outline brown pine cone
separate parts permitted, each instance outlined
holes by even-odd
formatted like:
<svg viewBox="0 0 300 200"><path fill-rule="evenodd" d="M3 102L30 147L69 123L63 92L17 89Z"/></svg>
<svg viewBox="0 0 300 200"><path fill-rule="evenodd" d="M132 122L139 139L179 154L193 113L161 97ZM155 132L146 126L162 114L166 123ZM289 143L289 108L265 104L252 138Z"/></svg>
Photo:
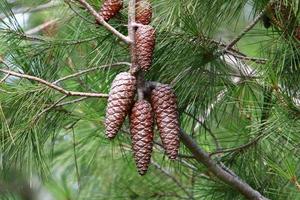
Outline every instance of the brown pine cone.
<svg viewBox="0 0 300 200"><path fill-rule="evenodd" d="M298 26L297 28L296 26L295 32L296 33L294 33L296 38L300 41L300 26Z"/></svg>
<svg viewBox="0 0 300 200"><path fill-rule="evenodd" d="M126 72L121 72L123 73L118 74L114 80L112 84L111 89L109 95L107 108L106 113L106 119L105 123L106 129L106 134L109 139L113 139L117 134L123 123L129 110L132 105L135 94L136 88L136 81L135 77L130 74Z"/></svg>
<svg viewBox="0 0 300 200"><path fill-rule="evenodd" d="M135 38L136 42L136 48L137 62L140 68L146 71L149 69L152 63L152 58L155 45L155 32L154 28L149 25L146 25L139 27L136 32Z"/></svg>
<svg viewBox="0 0 300 200"><path fill-rule="evenodd" d="M136 23L140 23L141 24L146 25L150 24L152 16L152 8L151 4L149 0L141 0L136 3Z"/></svg>
<svg viewBox="0 0 300 200"><path fill-rule="evenodd" d="M123 0L105 0L99 12L99 15L102 16L105 21L108 21L116 15L123 7Z"/></svg>
<svg viewBox="0 0 300 200"><path fill-rule="evenodd" d="M271 3L269 7L268 6L267 11L266 13L270 20L272 24L273 24L277 27L284 30L285 31L291 28L292 25L293 27L296 20L296 17L291 6L291 4L287 3L287 4L283 1L277 1L272 3Z"/></svg>
<svg viewBox="0 0 300 200"><path fill-rule="evenodd" d="M152 105L154 112L156 116L156 120L162 142L167 154L170 159L176 159L177 157L180 143L179 140L180 129L179 120L179 113L178 115L176 96L174 92L170 86L166 85L162 85L155 88L152 92L151 97Z"/></svg>
<svg viewBox="0 0 300 200"><path fill-rule="evenodd" d="M132 147L137 168L140 175L145 175L148 169L148 167L151 161L151 156L153 145L153 118L151 104L145 100L141 100L134 104L130 118L130 122L131 124L130 128L132 140Z"/></svg>

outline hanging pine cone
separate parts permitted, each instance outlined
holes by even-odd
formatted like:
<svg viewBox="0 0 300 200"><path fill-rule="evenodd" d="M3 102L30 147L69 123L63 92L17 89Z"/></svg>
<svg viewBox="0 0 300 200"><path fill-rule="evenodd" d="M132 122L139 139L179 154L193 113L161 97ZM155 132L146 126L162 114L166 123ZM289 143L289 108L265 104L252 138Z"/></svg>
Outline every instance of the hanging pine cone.
<svg viewBox="0 0 300 200"><path fill-rule="evenodd" d="M152 59L155 43L155 32L154 28L149 25L146 25L139 27L136 32L135 38L136 42L136 46L137 62L140 68L146 71L149 69L152 63Z"/></svg>
<svg viewBox="0 0 300 200"><path fill-rule="evenodd" d="M151 4L149 0L141 0L136 3L136 23L140 23L141 24L146 25L150 24L152 16L152 8Z"/></svg>
<svg viewBox="0 0 300 200"><path fill-rule="evenodd" d="M180 142L179 144L179 136L180 132L179 119L177 108L177 103L175 94L171 87L167 85L162 85L155 88L152 92L151 97L152 105L154 112L156 116L156 120L162 142L167 154L171 160L177 158Z"/></svg>
<svg viewBox="0 0 300 200"><path fill-rule="evenodd" d="M294 33L296 38L300 41L300 26L298 26L297 28L296 26L295 32L296 33Z"/></svg>
<svg viewBox="0 0 300 200"><path fill-rule="evenodd" d="M266 12L267 17L269 18L271 23L275 25L276 27L284 30L285 31L286 31L293 27L295 22L296 22L296 17L290 4L283 1L277 1L272 3L271 3Z"/></svg>
<svg viewBox="0 0 300 200"><path fill-rule="evenodd" d="M132 105L136 89L136 81L135 77L126 72L124 72L117 75L112 84L111 89L109 95L107 108L106 113L106 119L105 123L106 127L106 134L109 139L113 139L117 134L124 121L129 110Z"/></svg>
<svg viewBox="0 0 300 200"><path fill-rule="evenodd" d="M145 175L148 169L151 160L151 156L153 145L153 118L151 104L144 100L140 100L134 104L130 118L130 122L131 124L130 128L132 140L132 148L134 153L134 157L138 171L140 175Z"/></svg>
<svg viewBox="0 0 300 200"><path fill-rule="evenodd" d="M105 0L105 1L102 6L99 12L99 15L102 16L105 21L108 21L116 15L123 7L123 0Z"/></svg>

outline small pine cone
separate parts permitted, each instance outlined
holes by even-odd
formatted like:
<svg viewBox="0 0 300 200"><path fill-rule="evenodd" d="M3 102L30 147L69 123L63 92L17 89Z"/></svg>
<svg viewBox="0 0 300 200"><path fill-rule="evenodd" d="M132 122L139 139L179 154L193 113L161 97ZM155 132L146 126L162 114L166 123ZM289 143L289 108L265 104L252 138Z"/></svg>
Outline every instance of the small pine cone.
<svg viewBox="0 0 300 200"><path fill-rule="evenodd" d="M99 12L99 15L102 16L105 21L108 21L116 15L123 7L123 0L105 0L105 1L102 6Z"/></svg>
<svg viewBox="0 0 300 200"><path fill-rule="evenodd" d="M296 20L296 17L294 13L290 3L286 3L282 1L275 2L271 3L267 10L269 17L272 23L273 24L277 27L284 30L285 31L290 29L294 24Z"/></svg>
<svg viewBox="0 0 300 200"><path fill-rule="evenodd" d="M296 33L294 33L296 38L300 41L300 26L298 26L297 28L296 26L295 32Z"/></svg>
<svg viewBox="0 0 300 200"><path fill-rule="evenodd" d="M126 72L121 72L123 73L118 74L114 80L112 84L111 89L109 95L107 108L106 113L106 119L105 123L106 129L106 134L109 139L113 139L117 134L123 123L129 110L132 105L136 89L136 81L135 77Z"/></svg>
<svg viewBox="0 0 300 200"><path fill-rule="evenodd" d="M151 156L153 145L153 118L151 104L144 100L142 100L135 103L132 110L130 118L130 122L131 124L130 128L132 140L132 147L137 168L140 175L145 175L148 169L151 160Z"/></svg>
<svg viewBox="0 0 300 200"><path fill-rule="evenodd" d="M136 23L141 23L139 24L147 25L151 23L152 13L152 8L151 4L149 0L141 0L136 3Z"/></svg>
<svg viewBox="0 0 300 200"><path fill-rule="evenodd" d="M146 25L139 27L136 32L135 38L136 42L136 46L137 62L140 68L146 71L149 69L152 63L152 58L155 45L155 32L154 28L149 25Z"/></svg>
<svg viewBox="0 0 300 200"><path fill-rule="evenodd" d="M156 120L162 142L167 154L170 159L176 159L177 157L180 143L179 138L180 131L179 118L179 113L178 115L176 96L174 92L170 86L166 85L162 85L155 88L152 92L151 97L152 105L154 112L156 116Z"/></svg>

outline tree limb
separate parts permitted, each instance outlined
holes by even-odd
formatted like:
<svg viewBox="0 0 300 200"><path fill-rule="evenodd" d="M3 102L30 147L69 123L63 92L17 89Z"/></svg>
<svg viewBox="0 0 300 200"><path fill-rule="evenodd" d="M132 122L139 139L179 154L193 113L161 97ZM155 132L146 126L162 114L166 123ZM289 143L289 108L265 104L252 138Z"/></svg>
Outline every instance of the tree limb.
<svg viewBox="0 0 300 200"><path fill-rule="evenodd" d="M219 165L213 160L210 158L209 154L202 150L192 138L183 131L182 130L180 136L183 143L191 152L195 157L196 160L206 166L214 175L225 183L237 190L248 199L253 200L267 200L269 199L265 197L257 191L252 188L251 186L244 182L238 177L229 172Z"/></svg>

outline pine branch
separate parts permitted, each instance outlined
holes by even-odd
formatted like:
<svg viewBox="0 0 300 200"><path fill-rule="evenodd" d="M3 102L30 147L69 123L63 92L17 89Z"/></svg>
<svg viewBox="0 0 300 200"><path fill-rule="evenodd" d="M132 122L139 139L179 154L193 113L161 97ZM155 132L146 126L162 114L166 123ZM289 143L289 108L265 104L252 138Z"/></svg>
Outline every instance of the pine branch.
<svg viewBox="0 0 300 200"><path fill-rule="evenodd" d="M237 43L242 39L242 37L246 35L260 20L264 14L265 13L265 9L264 11L260 12L258 16L253 20L253 22L248 25L241 33L226 46L225 51L229 50L230 49Z"/></svg>
<svg viewBox="0 0 300 200"><path fill-rule="evenodd" d="M13 76L26 79L35 81L59 92L68 96L73 96L90 97L103 98L107 98L108 96L107 94L99 93L94 93L78 92L65 90L65 89L47 81L37 77L29 75L18 73L10 70L0 69L0 72L2 72L11 76Z"/></svg>
<svg viewBox="0 0 300 200"><path fill-rule="evenodd" d="M211 172L218 178L238 191L248 199L253 200L267 200L269 199L265 197L255 190L249 185L241 180L238 176L232 175L234 174L230 171L226 170L222 166L218 165L215 161L210 158L209 154L202 150L192 138L187 134L183 131L182 130L180 136L183 143L191 152L195 157L198 162L201 163L207 167L210 172Z"/></svg>
<svg viewBox="0 0 300 200"><path fill-rule="evenodd" d="M128 37L124 35L118 31L104 20L90 4L85 1L87 0L75 0L77 1L82 5L96 18L97 22L98 22L104 26L104 27L115 35L123 41L128 44L131 44L132 42L132 40Z"/></svg>

